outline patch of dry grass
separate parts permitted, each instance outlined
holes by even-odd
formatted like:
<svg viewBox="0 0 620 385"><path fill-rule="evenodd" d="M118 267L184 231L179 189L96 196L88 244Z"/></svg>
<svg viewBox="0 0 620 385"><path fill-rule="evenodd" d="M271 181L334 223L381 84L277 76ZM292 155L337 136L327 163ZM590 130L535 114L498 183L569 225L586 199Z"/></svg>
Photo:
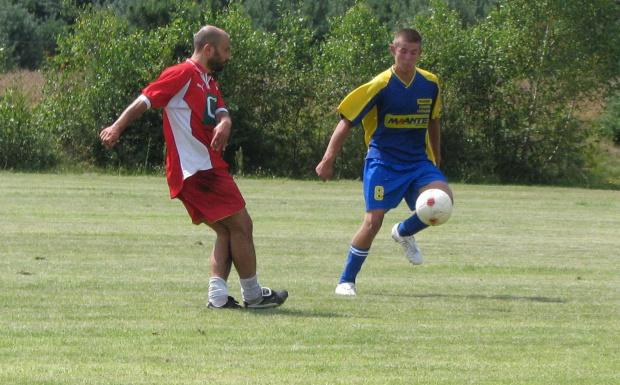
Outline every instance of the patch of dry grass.
<svg viewBox="0 0 620 385"><path fill-rule="evenodd" d="M45 83L45 79L41 73L37 71L21 70L13 72L0 74L0 94L11 88L17 88L24 94L31 105L35 104L43 99L43 94L42 90Z"/></svg>

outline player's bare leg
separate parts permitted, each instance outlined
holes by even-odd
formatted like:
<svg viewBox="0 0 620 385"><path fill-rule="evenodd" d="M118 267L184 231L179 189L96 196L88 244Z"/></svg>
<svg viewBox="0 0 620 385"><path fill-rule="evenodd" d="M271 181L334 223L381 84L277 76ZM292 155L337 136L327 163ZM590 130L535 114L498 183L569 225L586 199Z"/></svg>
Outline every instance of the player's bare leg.
<svg viewBox="0 0 620 385"><path fill-rule="evenodd" d="M232 261L238 274L241 279L245 279L250 278L256 275L256 255L253 240L253 224L251 218L245 209L236 213L217 222L218 227L222 226L228 234L228 239L229 249L231 253Z"/></svg>
<svg viewBox="0 0 620 385"><path fill-rule="evenodd" d="M349 251L347 262L342 274L338 285L335 290L335 293L341 295L356 295L355 279L361 268L368 254L373 241L381 228L386 211L381 209L374 209L367 212L362 225L353 238Z"/></svg>
<svg viewBox="0 0 620 385"><path fill-rule="evenodd" d="M230 247L230 233L225 226L217 222L208 225L216 232L216 240L210 256L210 264L211 276L209 282L209 295L208 308L241 308L241 305L232 297L228 295L227 281L232 267L232 259Z"/></svg>
<svg viewBox="0 0 620 385"><path fill-rule="evenodd" d="M234 265L239 277L243 299L247 307L252 308L267 308L280 306L285 301L288 296L288 292L284 291L273 291L269 288L263 287L258 283L256 269L257 271L256 255L253 240L253 223L246 209L244 209L236 213L217 222L217 228L223 227L228 235L228 242L230 259ZM222 267L224 262L221 259Z"/></svg>
<svg viewBox="0 0 620 385"><path fill-rule="evenodd" d="M375 210L370 210L366 213L363 224L353 238L352 244L357 247L366 249L370 248L374 239L381 228L386 211L381 209L373 209Z"/></svg>
<svg viewBox="0 0 620 385"><path fill-rule="evenodd" d="M232 260L230 248L230 232L223 226L217 222L209 225L216 233L216 240L210 256L210 262L211 276L221 278L227 281L232 267Z"/></svg>

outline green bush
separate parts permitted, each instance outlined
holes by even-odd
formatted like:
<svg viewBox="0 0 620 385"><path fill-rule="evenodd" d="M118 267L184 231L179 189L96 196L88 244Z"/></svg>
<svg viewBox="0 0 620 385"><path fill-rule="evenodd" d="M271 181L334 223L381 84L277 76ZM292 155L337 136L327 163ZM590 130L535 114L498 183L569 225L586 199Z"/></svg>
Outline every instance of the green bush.
<svg viewBox="0 0 620 385"><path fill-rule="evenodd" d="M335 108L346 94L392 64L389 47L393 33L387 26L411 26L420 30L425 40L419 67L438 74L442 87L442 169L453 181L525 183L550 183L585 180L591 152L591 130L576 118L576 111L612 87L620 60L619 5L616 0L585 0L584 4L553 0L540 4L520 0L504 3L475 24L473 9L464 1L436 0L417 4L424 13L401 13L397 18L387 17L379 1L361 1L324 24L308 17L306 3L271 9L266 4L281 4L275 1L262 4L279 16L263 20L268 30L246 13L244 2L207 1L222 12L215 14L201 2L189 1L151 3L143 0L136 0L137 8L122 12L90 8L80 11L74 22L57 40L58 54L50 61L45 99L36 110L41 131L53 134L64 155L74 162L139 171L159 170L165 161L161 111L150 110L127 130L119 144L111 150L101 146L98 135L165 67L176 64L191 54L192 33L208 22L226 29L232 37L232 60L223 72L216 74L233 119L233 129L225 156L234 171L252 175L312 177L339 118ZM336 177L357 178L361 172L365 150L362 128L355 129L337 159ZM618 141L617 116L612 113L600 123L599 133ZM331 15L346 3L311 4L322 16ZM14 60L0 35L0 61ZM492 1L483 1L484 15ZM405 2L394 2L395 9L401 9ZM253 13L265 7L254 4Z"/></svg>
<svg viewBox="0 0 620 385"><path fill-rule="evenodd" d="M38 67L42 60L43 56L40 51L39 42L37 38L37 24L32 15L24 8L18 4L14 4L5 0L0 0L0 30L0 71L5 72L13 70L17 68L26 68L33 69Z"/></svg>
<svg viewBox="0 0 620 385"><path fill-rule="evenodd" d="M49 132L41 128L35 118L36 112L28 106L26 96L16 87L12 87L0 95L0 170L44 171L54 167L59 163L55 144Z"/></svg>
<svg viewBox="0 0 620 385"><path fill-rule="evenodd" d="M444 156L442 166L450 177L472 182L535 183L545 184L581 178L590 150L587 139L590 133L585 124L577 119L575 112L585 101L598 97L600 91L610 87L615 73L609 64L618 61L617 37L618 24L608 23L612 30L591 30L591 21L604 8L606 18L613 14L618 15L618 5L608 0L590 0L597 7L583 7L556 0L541 4L520 0L509 2L490 14L485 21L470 27L462 27L459 19L444 0L432 1L431 13L415 19L428 43L421 63L439 75L443 85L444 109L442 119ZM579 62L579 72L575 74L575 62Z"/></svg>
<svg viewBox="0 0 620 385"><path fill-rule="evenodd" d="M321 86L317 91L317 101L320 108L315 122L317 135L316 142L320 145L314 167L320 161L334 129L340 118L336 110L337 106L347 94L388 68L393 64L390 48L392 37L385 26L380 25L369 7L361 3L348 10L343 16L331 20L328 33L322 46L314 68L315 78ZM364 129L360 126L353 129L336 160L335 176L342 178L357 178L361 176L365 156L367 149L364 139Z"/></svg>
<svg viewBox="0 0 620 385"><path fill-rule="evenodd" d="M172 22L166 27L147 32L135 29L111 12L88 9L81 13L70 33L65 33L58 39L59 53L51 63L44 109L45 117L44 122L57 137L66 156L77 161L85 161L100 167L115 167L137 171L146 171L160 169L164 162L164 143L161 111L150 110L128 128L119 144L112 149L104 148L100 143L99 134L101 130L112 123L149 82L155 80L163 69L191 54L192 31L196 31L204 21L198 12L193 12L190 2L179 2L177 12L172 14Z"/></svg>
<svg viewBox="0 0 620 385"><path fill-rule="evenodd" d="M611 140L616 146L620 146L620 92L616 92L616 94L607 100L607 105L604 112L599 119L598 132L601 137Z"/></svg>
<svg viewBox="0 0 620 385"><path fill-rule="evenodd" d="M232 117L233 126L224 159L231 165L234 172L256 175L275 172L269 169L269 158L274 156L274 144L270 129L280 118L274 109L278 97L270 83L278 81L273 66L278 56L278 45L273 34L253 28L251 21L242 8L235 6L225 10L219 15L216 25L227 31L232 38L231 59L224 71L215 75L222 88L223 96ZM242 163L234 158L243 159Z"/></svg>

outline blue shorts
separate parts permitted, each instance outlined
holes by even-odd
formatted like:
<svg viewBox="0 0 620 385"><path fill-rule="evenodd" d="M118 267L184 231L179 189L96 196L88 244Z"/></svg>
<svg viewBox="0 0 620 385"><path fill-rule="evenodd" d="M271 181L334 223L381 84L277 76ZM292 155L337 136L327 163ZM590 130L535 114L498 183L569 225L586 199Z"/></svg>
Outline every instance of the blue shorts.
<svg viewBox="0 0 620 385"><path fill-rule="evenodd" d="M442 172L430 161L406 165L386 163L377 159L366 159L363 177L364 193L367 211L373 209L380 209L389 210L397 207L404 198L411 211L415 210L415 204L420 187L436 181L441 181L448 183Z"/></svg>

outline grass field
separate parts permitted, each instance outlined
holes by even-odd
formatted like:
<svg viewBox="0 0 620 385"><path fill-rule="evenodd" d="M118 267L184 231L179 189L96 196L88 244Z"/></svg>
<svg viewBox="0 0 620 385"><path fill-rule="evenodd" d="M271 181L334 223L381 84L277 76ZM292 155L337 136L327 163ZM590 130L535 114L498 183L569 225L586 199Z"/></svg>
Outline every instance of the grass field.
<svg viewBox="0 0 620 385"><path fill-rule="evenodd" d="M389 234L391 225L409 215L404 205L390 212L359 277L357 297L339 297L332 293L345 261L350 239L362 221L363 207L360 182L305 182L286 180L238 179L254 221L260 283L275 289L288 289L291 297L283 307L264 311L216 311L206 309L207 259L214 237L205 226L192 226L180 202L169 200L165 178L91 175L41 175L0 173L0 384L508 384L620 384L620 192L561 188L453 185L457 205L450 223L421 232L417 238L426 260L423 266L411 266ZM239 298L238 279L233 273L228 289Z"/></svg>

